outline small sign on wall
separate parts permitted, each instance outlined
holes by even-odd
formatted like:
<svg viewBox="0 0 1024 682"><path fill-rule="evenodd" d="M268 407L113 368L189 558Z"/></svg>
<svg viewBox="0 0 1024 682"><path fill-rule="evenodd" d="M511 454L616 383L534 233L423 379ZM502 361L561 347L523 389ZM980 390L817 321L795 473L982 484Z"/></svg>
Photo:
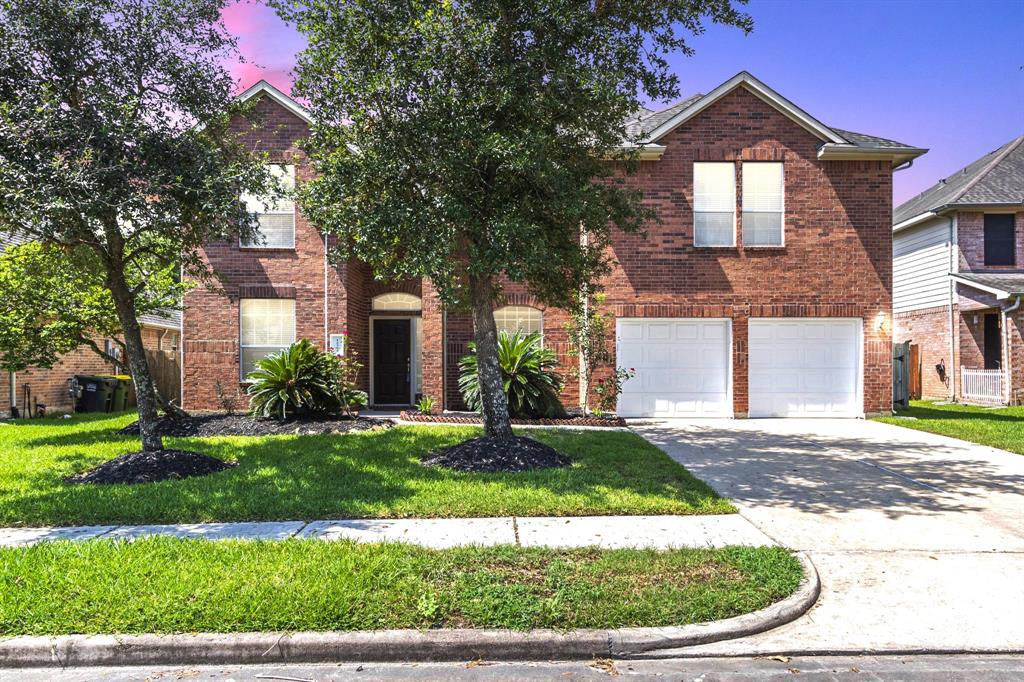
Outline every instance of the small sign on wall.
<svg viewBox="0 0 1024 682"><path fill-rule="evenodd" d="M337 356L344 356L346 348L347 330L339 334L329 334L329 346L332 353Z"/></svg>

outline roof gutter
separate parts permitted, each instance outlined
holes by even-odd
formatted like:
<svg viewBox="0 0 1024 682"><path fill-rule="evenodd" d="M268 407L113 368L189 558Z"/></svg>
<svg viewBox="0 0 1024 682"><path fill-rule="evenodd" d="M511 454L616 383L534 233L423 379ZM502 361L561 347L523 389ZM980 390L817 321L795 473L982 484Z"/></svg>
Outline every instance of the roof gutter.
<svg viewBox="0 0 1024 682"><path fill-rule="evenodd" d="M997 300L1006 300L1014 296L1021 297L1020 293L1014 293L988 285L979 283L955 274L950 274L951 278L957 282L984 292L992 294L996 296Z"/></svg>
<svg viewBox="0 0 1024 682"><path fill-rule="evenodd" d="M928 149L909 147L897 147L877 148L863 147L852 144L825 143L819 147L817 155L820 160L890 160L894 167L899 167L926 153Z"/></svg>

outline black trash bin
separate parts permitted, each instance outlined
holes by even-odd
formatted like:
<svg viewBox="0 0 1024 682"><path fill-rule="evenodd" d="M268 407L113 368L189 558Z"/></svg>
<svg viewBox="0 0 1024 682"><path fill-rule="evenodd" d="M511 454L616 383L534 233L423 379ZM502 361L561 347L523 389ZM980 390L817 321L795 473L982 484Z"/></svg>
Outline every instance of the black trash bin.
<svg viewBox="0 0 1024 682"><path fill-rule="evenodd" d="M105 412L109 411L111 399L118 382L115 378L89 375L75 375L81 389L81 395L75 409L80 412Z"/></svg>

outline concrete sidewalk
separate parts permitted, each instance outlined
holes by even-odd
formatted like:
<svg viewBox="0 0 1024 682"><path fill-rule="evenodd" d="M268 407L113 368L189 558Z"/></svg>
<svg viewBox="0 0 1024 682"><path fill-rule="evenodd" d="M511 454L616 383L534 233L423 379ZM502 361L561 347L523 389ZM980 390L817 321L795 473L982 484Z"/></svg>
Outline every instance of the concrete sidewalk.
<svg viewBox="0 0 1024 682"><path fill-rule="evenodd" d="M523 546L574 547L596 546L606 548L646 547L662 549L676 547L722 547L732 545L775 545L774 541L739 514L708 516L607 516L585 517L518 517L427 519L376 519L145 525L93 526L30 528L0 528L0 546L11 547L31 545L49 541L103 539L130 539L158 535L187 538L281 540L293 537L368 542L403 542L437 548L471 545L517 544Z"/></svg>

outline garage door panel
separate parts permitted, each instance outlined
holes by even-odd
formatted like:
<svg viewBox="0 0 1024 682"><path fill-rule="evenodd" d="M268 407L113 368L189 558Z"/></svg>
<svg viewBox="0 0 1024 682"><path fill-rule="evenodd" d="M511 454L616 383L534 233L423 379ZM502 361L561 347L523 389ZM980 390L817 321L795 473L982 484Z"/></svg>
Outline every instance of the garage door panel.
<svg viewBox="0 0 1024 682"><path fill-rule="evenodd" d="M637 375L624 383L617 411L624 416L682 417L731 416L731 405L728 398L730 338L727 320L646 320L638 318L617 321L617 364L621 366L634 369Z"/></svg>
<svg viewBox="0 0 1024 682"><path fill-rule="evenodd" d="M826 417L853 417L862 415L863 409L859 393L861 365L861 319L807 319L752 318L749 322L749 413L751 417L789 416Z"/></svg>

